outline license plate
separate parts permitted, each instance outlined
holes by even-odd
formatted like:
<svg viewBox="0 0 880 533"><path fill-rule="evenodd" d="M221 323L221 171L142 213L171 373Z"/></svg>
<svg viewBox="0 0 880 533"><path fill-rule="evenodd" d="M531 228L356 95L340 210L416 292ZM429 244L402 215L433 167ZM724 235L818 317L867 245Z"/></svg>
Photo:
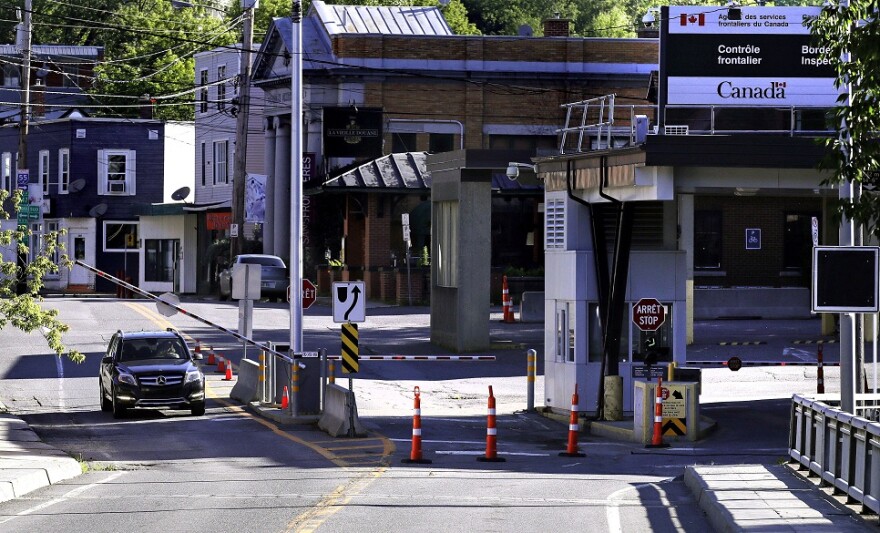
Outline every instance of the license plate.
<svg viewBox="0 0 880 533"><path fill-rule="evenodd" d="M264 282L261 284L262 288L274 288L274 283Z"/></svg>

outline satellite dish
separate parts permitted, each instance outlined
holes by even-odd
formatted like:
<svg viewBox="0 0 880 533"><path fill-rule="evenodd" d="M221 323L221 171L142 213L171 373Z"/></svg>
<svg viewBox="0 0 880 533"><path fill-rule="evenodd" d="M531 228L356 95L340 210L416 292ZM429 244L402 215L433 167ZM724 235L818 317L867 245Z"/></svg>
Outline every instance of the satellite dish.
<svg viewBox="0 0 880 533"><path fill-rule="evenodd" d="M99 217L105 214L108 208L107 204L101 203L89 209L89 216L95 218Z"/></svg>
<svg viewBox="0 0 880 533"><path fill-rule="evenodd" d="M177 309L176 309L170 305L179 306L180 300L178 296L173 293L167 292L162 294L158 297L159 299L156 303L158 312L167 317L173 316L177 313Z"/></svg>
<svg viewBox="0 0 880 533"><path fill-rule="evenodd" d="M69 192L78 192L84 188L86 184L86 180L81 178L75 180L70 183L69 188Z"/></svg>
<svg viewBox="0 0 880 533"><path fill-rule="evenodd" d="M171 194L171 198L175 201L181 201L188 197L190 193L190 188L185 186L178 189Z"/></svg>

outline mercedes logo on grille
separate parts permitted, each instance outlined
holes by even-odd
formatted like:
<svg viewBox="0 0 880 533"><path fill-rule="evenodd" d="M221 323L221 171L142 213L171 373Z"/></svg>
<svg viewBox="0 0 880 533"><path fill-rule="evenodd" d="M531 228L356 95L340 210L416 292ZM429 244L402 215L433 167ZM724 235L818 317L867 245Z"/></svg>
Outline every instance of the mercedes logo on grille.
<svg viewBox="0 0 880 533"><path fill-rule="evenodd" d="M166 384L166 380L165 376L160 375L157 379L157 383L160 385L164 385Z"/></svg>

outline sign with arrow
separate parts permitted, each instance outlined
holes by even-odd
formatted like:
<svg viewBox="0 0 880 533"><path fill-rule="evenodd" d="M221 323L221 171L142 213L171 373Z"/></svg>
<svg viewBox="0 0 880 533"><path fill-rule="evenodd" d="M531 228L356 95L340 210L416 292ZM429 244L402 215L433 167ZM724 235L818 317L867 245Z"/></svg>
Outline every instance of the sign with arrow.
<svg viewBox="0 0 880 533"><path fill-rule="evenodd" d="M360 322L365 322L365 305L366 301L363 281L354 281L352 282L334 282L332 288L332 303L333 319L335 323Z"/></svg>

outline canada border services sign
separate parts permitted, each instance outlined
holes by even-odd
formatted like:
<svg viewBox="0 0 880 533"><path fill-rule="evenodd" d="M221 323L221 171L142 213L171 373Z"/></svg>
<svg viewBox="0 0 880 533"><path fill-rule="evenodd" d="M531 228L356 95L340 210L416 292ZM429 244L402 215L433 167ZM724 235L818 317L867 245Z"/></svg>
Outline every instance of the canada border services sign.
<svg viewBox="0 0 880 533"><path fill-rule="evenodd" d="M820 7L739 7L740 18L731 17L726 6L671 6L662 8L660 59L661 91L667 105L791 106L828 107L834 106L840 93L834 84L836 77L832 62L820 57L822 51L805 23L820 13Z"/></svg>

